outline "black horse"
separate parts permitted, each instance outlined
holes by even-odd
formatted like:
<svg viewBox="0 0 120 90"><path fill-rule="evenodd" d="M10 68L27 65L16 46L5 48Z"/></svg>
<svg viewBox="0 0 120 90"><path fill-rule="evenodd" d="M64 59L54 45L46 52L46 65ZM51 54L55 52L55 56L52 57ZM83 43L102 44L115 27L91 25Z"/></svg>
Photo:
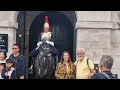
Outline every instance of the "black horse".
<svg viewBox="0 0 120 90"><path fill-rule="evenodd" d="M57 60L55 57L56 56L59 54L58 50L56 48L49 44L45 42L37 49L39 50L35 50L34 48L33 52L37 52L37 55L34 61L34 65L33 66L36 80L37 79L53 79L54 77L55 68L58 61Z"/></svg>

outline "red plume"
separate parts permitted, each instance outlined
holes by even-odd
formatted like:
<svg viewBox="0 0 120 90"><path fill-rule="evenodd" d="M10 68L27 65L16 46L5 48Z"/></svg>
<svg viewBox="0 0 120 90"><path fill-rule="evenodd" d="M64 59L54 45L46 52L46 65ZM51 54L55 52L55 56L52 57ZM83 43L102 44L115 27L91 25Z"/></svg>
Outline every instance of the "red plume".
<svg viewBox="0 0 120 90"><path fill-rule="evenodd" d="M48 20L48 16L45 16L45 23L49 23Z"/></svg>
<svg viewBox="0 0 120 90"><path fill-rule="evenodd" d="M43 23L48 23L49 25L48 16L45 16L45 22ZM49 32L50 30L50 24L49 26ZM43 31L44 33L44 30Z"/></svg>

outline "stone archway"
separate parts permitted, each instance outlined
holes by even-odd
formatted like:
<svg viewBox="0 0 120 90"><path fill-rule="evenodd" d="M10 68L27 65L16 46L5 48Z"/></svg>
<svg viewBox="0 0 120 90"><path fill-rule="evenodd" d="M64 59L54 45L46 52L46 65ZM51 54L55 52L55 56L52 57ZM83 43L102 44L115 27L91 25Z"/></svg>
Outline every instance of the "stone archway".
<svg viewBox="0 0 120 90"><path fill-rule="evenodd" d="M16 15L18 14L17 22L18 22L18 31L16 32L19 32L17 36L22 33L24 38L21 40L23 41L22 48L23 50L26 50L26 52L24 51L24 53L30 53L29 52L28 48L29 50L29 44L28 46L29 40L29 35L30 31L29 33L31 25L33 21L36 17L37 16L46 11L23 11L25 12L21 11L20 10L19 15L18 12L15 13ZM70 21L72 24L74 31L76 27L75 28L76 24L76 20L77 21L76 15L74 11L54 11L60 13L61 13L67 17ZM76 32L75 30L74 40L75 42L73 43L76 43ZM76 48L76 45L74 45L74 48ZM75 53L75 50L73 50L73 53ZM18 19L19 17L20 19L19 21ZM73 57L75 58L75 54ZM16 40L19 40L19 36L18 39ZM48 12L50 12L49 10ZM20 15L21 13L21 17Z"/></svg>
<svg viewBox="0 0 120 90"><path fill-rule="evenodd" d="M35 48L36 46L37 41L39 36L39 33L43 31L42 30L44 22L44 17L47 15L49 17L49 21L52 28L52 32L54 33L55 39L55 44L60 53L59 57L59 59L63 51L67 51L70 52L72 58L73 60L73 49L74 41L73 43L74 36L74 32L73 23L71 23L71 21L65 16L66 15L59 12L52 11L50 12L44 12L38 15L34 20L31 25L30 30L29 48L30 51L29 52ZM71 19L73 19L72 17Z"/></svg>
<svg viewBox="0 0 120 90"><path fill-rule="evenodd" d="M30 47L29 42L30 44L30 34L31 26L36 17L45 12L51 12L49 11L18 11L20 12L15 12L14 17L15 15L14 20L17 21L18 26L16 38L17 38L16 41L17 42L21 45L22 52L24 53L26 61L26 63L28 63L29 57ZM73 37L73 42L74 40L73 44L74 43L72 47L73 51L72 49L71 51L73 55L72 56L74 59L75 61L76 55L75 56L76 48L76 22L77 20L76 15L75 13L77 12L71 11L55 11L53 12L60 13L64 16L69 20L69 24L70 22L73 29L74 34Z"/></svg>
<svg viewBox="0 0 120 90"><path fill-rule="evenodd" d="M30 44L29 46L30 42L30 32L31 26L36 17L40 15L42 13L47 12L45 11L18 11L20 12L15 12L14 14L15 18L14 16L14 22L16 22L17 20L18 27L16 35L17 36L16 38L16 42L20 43L23 54L24 53L26 61L26 63L29 63L30 57L29 59ZM72 42L73 40L72 45L73 43L72 47L72 50L69 52L72 52L71 55L72 53L72 57L73 57L75 61L76 55L75 56L76 48L76 26L75 28L77 19L76 16L76 12L72 11L55 11L57 14L57 12L60 13L66 17L69 21L69 23L71 23L70 27L71 25L73 29L72 38L73 38ZM48 12L50 12L49 10ZM67 27L69 27L68 25Z"/></svg>

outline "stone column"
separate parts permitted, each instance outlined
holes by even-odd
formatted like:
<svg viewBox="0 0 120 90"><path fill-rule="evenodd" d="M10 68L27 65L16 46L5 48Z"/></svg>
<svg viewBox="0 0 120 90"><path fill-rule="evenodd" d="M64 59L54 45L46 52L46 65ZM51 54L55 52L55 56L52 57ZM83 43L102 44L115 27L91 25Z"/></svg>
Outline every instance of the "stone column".
<svg viewBox="0 0 120 90"><path fill-rule="evenodd" d="M114 59L114 62L112 72L119 75L118 76L120 79L120 65L119 67L120 63L120 11L113 11L112 14L112 21L114 25L112 30L111 39L111 55Z"/></svg>

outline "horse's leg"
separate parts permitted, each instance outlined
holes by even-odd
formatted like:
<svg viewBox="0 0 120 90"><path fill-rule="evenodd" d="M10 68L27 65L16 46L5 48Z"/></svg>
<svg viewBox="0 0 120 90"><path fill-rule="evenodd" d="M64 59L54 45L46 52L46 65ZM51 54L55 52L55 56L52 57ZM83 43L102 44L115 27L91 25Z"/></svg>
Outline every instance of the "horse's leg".
<svg viewBox="0 0 120 90"><path fill-rule="evenodd" d="M53 68L52 79L55 79L55 67L56 69L55 65L56 67L55 63L56 62L53 63L54 67Z"/></svg>
<svg viewBox="0 0 120 90"><path fill-rule="evenodd" d="M49 67L49 79L54 79L55 68L55 64L54 57L52 56L48 59L50 60Z"/></svg>

